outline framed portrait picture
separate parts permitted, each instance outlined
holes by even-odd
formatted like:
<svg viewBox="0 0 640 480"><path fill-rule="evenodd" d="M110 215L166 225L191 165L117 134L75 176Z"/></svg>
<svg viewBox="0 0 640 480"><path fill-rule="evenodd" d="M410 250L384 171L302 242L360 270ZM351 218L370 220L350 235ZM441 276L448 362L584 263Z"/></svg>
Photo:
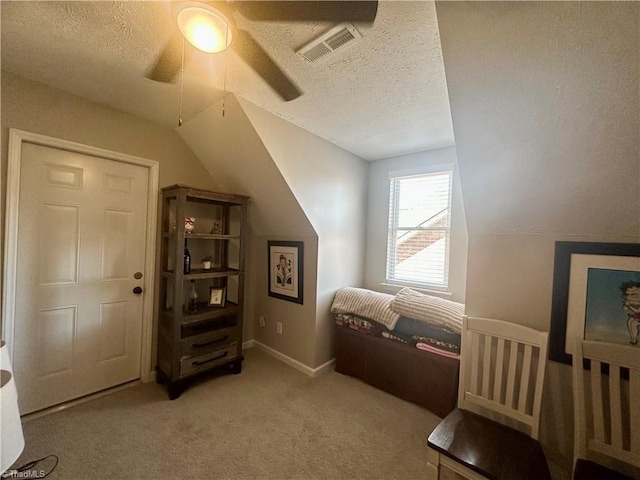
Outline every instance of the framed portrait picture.
<svg viewBox="0 0 640 480"><path fill-rule="evenodd" d="M224 307L226 298L226 287L210 287L209 306L216 307Z"/></svg>
<svg viewBox="0 0 640 480"><path fill-rule="evenodd" d="M574 242L556 242L549 359L571 365L574 343L576 338L614 343L637 345L640 350L640 244Z"/></svg>
<svg viewBox="0 0 640 480"><path fill-rule="evenodd" d="M277 298L301 304L303 304L303 242L299 241L268 241L268 295Z"/></svg>

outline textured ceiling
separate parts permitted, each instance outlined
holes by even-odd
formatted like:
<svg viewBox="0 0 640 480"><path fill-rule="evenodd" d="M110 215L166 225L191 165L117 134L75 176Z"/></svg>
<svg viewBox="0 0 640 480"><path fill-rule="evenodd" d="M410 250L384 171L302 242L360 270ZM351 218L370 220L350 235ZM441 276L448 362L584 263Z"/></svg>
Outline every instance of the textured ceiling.
<svg viewBox="0 0 640 480"><path fill-rule="evenodd" d="M183 94L183 117L187 120L222 98L224 88L289 121L367 160L382 158L450 145L454 142L434 3L426 1L380 1L374 25L355 24L364 41L313 67L295 54L295 50L335 25L331 23L252 22L235 13L236 26L247 29L305 93L294 101L284 102L230 49L221 54L209 55L195 51L185 67ZM1 4L2 24L2 69L169 126L176 126L180 105L180 83L164 84L151 81L144 76L175 29L169 2L141 1L108 2L104 1L59 2L11 1L2 0Z"/></svg>

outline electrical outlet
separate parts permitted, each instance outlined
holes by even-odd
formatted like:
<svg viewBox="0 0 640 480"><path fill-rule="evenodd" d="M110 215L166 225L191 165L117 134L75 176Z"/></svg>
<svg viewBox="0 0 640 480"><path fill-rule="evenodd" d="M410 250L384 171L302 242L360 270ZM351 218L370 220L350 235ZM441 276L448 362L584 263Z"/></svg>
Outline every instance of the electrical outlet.
<svg viewBox="0 0 640 480"><path fill-rule="evenodd" d="M276 333L278 334L282 334L282 324L281 322L277 322L276 327Z"/></svg>
<svg viewBox="0 0 640 480"><path fill-rule="evenodd" d="M266 317L264 316L259 316L258 319L259 325L261 328L265 328L266 326Z"/></svg>

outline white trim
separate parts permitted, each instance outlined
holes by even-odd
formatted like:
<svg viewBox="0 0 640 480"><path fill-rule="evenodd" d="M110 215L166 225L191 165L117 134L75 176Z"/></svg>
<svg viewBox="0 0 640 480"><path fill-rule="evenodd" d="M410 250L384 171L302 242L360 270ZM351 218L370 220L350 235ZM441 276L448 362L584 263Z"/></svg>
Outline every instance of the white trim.
<svg viewBox="0 0 640 480"><path fill-rule="evenodd" d="M389 172L389 188L388 192L389 202L385 269L385 282L412 283L414 281L423 287L446 291L449 287L450 253L452 222L453 180L454 173L453 164L448 164L452 168L447 168L445 164ZM448 178L448 204L446 209L449 217L448 225L440 227L398 226L400 215L400 203L403 181L411 178L415 178L421 181L425 178L445 174ZM411 279L396 275L396 257L399 238L397 234L401 232L405 232L400 238L406 234L416 231L444 231L446 239L444 257L443 276L442 283L426 282L421 282L417 279ZM415 266L411 273L418 273ZM444 210L428 219L433 219Z"/></svg>
<svg viewBox="0 0 640 480"><path fill-rule="evenodd" d="M453 293L441 290L430 289L424 287L409 283L405 284L399 284L382 282L380 285L383 290L390 292L396 293L405 287L409 287L413 290L430 295L439 297L449 299L453 296Z"/></svg>
<svg viewBox="0 0 640 480"><path fill-rule="evenodd" d="M434 173L449 172L454 173L455 166L454 162L434 165L424 166L409 169L397 170L388 172L388 176L389 180L399 177L406 177L424 175Z"/></svg>
<svg viewBox="0 0 640 480"><path fill-rule="evenodd" d="M6 203L3 283L2 326L2 337L7 343L11 360L13 360L13 347L15 331L15 316L17 261L20 187L21 151L24 142L85 154L144 167L149 170L149 178L147 207L146 250L144 272L144 287L145 291L142 310L142 333L140 378L144 383L153 380L152 365L152 356L155 273L155 256L159 166L157 161L91 146L16 129L10 128L8 157Z"/></svg>
<svg viewBox="0 0 640 480"><path fill-rule="evenodd" d="M330 359L330 360L319 366L314 369L314 375L312 376L316 376L328 370L333 369L335 364L336 360L335 358Z"/></svg>
<svg viewBox="0 0 640 480"><path fill-rule="evenodd" d="M253 348L255 345L255 341L252 339L244 342L243 341L242 348L243 350Z"/></svg>
<svg viewBox="0 0 640 480"><path fill-rule="evenodd" d="M148 167L149 177L147 208L146 249L145 262L145 294L143 300L143 312L141 358L141 381L147 383L155 380L155 374L153 362L153 319L154 307L156 242L157 234L157 219L159 188L159 165L157 161L143 159L147 164L137 164Z"/></svg>
<svg viewBox="0 0 640 480"><path fill-rule="evenodd" d="M23 423L30 421L77 406L103 397L141 384L141 380L136 380L91 394L72 400L41 410L21 416L21 419Z"/></svg>
<svg viewBox="0 0 640 480"><path fill-rule="evenodd" d="M335 362L335 358L328 361L318 367L314 368L308 366L274 349L257 341L253 340L253 346L274 358L311 377L315 377L331 367Z"/></svg>
<svg viewBox="0 0 640 480"><path fill-rule="evenodd" d="M5 216L5 236L3 265L2 322L2 337L7 345L11 361L13 362L14 326L15 310L15 282L17 271L17 261L18 208L20 189L20 166L22 138L17 130L9 129L9 138L6 197Z"/></svg>

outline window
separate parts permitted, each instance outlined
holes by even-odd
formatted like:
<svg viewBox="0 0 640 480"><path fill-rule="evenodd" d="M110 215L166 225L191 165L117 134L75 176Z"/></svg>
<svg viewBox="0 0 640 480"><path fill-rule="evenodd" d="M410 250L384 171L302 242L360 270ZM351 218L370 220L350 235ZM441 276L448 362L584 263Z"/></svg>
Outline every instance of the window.
<svg viewBox="0 0 640 480"><path fill-rule="evenodd" d="M440 288L447 288L448 284L451 207L452 170L431 173L405 176L390 175L390 198L386 277L388 282Z"/></svg>

